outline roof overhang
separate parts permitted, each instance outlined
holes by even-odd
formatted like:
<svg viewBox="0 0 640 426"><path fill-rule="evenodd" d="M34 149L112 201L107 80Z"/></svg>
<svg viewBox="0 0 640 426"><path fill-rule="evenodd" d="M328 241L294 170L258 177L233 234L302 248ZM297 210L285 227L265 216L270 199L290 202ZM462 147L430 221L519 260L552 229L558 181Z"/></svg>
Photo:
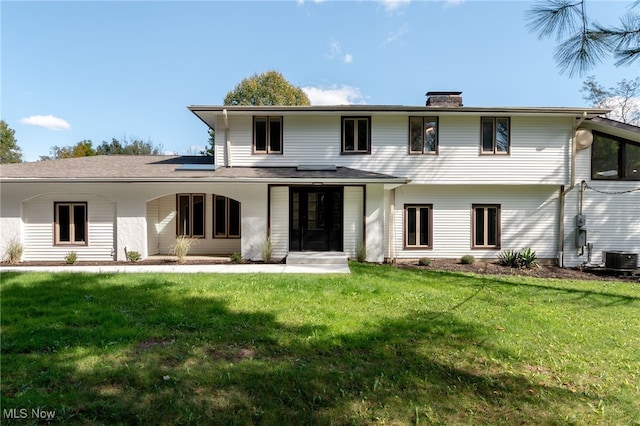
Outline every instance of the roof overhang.
<svg viewBox="0 0 640 426"><path fill-rule="evenodd" d="M245 116L250 116L258 114L270 114L277 113L285 115L306 115L365 114L394 115L419 114L458 115L479 115L542 116L554 115L581 118L586 115L586 118L593 118L607 113L611 110L599 108L551 107L444 107L422 106L378 105L348 105L326 106L227 106L205 105L194 105L186 107L211 128L215 128L216 118L236 115Z"/></svg>

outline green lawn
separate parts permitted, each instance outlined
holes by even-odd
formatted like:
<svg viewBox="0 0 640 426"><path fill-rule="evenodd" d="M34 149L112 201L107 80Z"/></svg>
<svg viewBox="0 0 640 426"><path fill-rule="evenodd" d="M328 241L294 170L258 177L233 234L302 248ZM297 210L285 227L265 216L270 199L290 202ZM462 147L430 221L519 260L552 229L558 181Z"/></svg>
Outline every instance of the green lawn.
<svg viewBox="0 0 640 426"><path fill-rule="evenodd" d="M506 276L496 277L421 270L401 270L390 266L351 264L352 275L77 274L6 273L1 276L2 424L35 424L31 409L54 411L58 424L261 424L266 425L477 424L640 424L640 285L629 282L578 282ZM25 412L25 419L9 419Z"/></svg>

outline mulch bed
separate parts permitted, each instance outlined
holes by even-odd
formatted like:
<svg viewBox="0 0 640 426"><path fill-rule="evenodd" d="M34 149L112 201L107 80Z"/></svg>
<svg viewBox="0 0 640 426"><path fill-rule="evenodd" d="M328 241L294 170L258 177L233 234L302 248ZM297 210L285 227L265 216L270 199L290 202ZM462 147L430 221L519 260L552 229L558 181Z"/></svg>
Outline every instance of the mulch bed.
<svg viewBox="0 0 640 426"><path fill-rule="evenodd" d="M397 267L447 271L452 272L464 272L493 275L516 275L543 278L582 280L612 280L639 281L640 277L616 273L602 269L562 268L557 266L543 265L526 269L516 269L501 265L497 262L492 262L476 260L473 264L463 264L455 259L432 259L429 266L422 266L418 265L417 261L401 261L397 263Z"/></svg>
<svg viewBox="0 0 640 426"><path fill-rule="evenodd" d="M417 260L400 260L395 263L398 268L436 270L454 272L465 272L492 275L515 275L545 278L583 280L607 280L640 281L640 277L617 273L600 269L562 268L555 266L542 265L527 269L516 269L500 265L496 262L476 260L473 264L463 264L455 259L431 259L430 266L419 266ZM64 262L58 261L28 261L13 265L2 261L1 266L21 267L26 266L79 266L148 265L180 265L175 259L161 258L163 259L146 259L135 263L129 262L103 261L98 262L84 261L77 262L72 265L68 265ZM230 264L231 262L225 258L215 258L209 259L197 258L186 260L185 265Z"/></svg>

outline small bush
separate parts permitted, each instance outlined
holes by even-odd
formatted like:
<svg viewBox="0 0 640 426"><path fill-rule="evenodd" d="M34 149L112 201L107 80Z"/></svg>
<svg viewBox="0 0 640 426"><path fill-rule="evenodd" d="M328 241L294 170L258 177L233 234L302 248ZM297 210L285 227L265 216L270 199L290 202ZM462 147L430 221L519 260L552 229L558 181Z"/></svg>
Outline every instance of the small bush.
<svg viewBox="0 0 640 426"><path fill-rule="evenodd" d="M261 244L260 248L263 261L264 262L266 263L271 261L273 248L271 238L267 237L265 241Z"/></svg>
<svg viewBox="0 0 640 426"><path fill-rule="evenodd" d="M522 249L521 251L509 250L505 250L501 252L498 256L501 264L513 268L530 268L538 265L536 252L531 249L527 247Z"/></svg>
<svg viewBox="0 0 640 426"><path fill-rule="evenodd" d="M78 256L76 252L75 251L71 251L65 256L65 260L66 264L74 264L77 262Z"/></svg>
<svg viewBox="0 0 640 426"><path fill-rule="evenodd" d="M418 265L427 267L431 265L431 259L427 258L420 258L418 261Z"/></svg>
<svg viewBox="0 0 640 426"><path fill-rule="evenodd" d="M127 259L132 262L134 263L139 261L141 258L141 256L139 252L135 251L127 251L126 254Z"/></svg>
<svg viewBox="0 0 640 426"><path fill-rule="evenodd" d="M12 264L16 264L20 262L23 252L23 245L15 238L9 242L6 250L5 257L8 263Z"/></svg>
<svg viewBox="0 0 640 426"><path fill-rule="evenodd" d="M470 265L474 263L475 261L475 257L472 255L463 255L460 262L463 264Z"/></svg>
<svg viewBox="0 0 640 426"><path fill-rule="evenodd" d="M177 257L179 263L185 263L186 257L193 244L195 243L195 239L185 236L177 236L174 245L171 250L171 253Z"/></svg>
<svg viewBox="0 0 640 426"><path fill-rule="evenodd" d="M364 241L360 241L356 249L356 260L361 263L365 262L367 254L366 249L366 245Z"/></svg>
<svg viewBox="0 0 640 426"><path fill-rule="evenodd" d="M537 256L535 251L528 247L522 249L521 256L521 261L522 267L526 268L530 268L538 265Z"/></svg>
<svg viewBox="0 0 640 426"><path fill-rule="evenodd" d="M230 261L233 263L241 263L243 260L242 256L240 252L235 252L230 255Z"/></svg>

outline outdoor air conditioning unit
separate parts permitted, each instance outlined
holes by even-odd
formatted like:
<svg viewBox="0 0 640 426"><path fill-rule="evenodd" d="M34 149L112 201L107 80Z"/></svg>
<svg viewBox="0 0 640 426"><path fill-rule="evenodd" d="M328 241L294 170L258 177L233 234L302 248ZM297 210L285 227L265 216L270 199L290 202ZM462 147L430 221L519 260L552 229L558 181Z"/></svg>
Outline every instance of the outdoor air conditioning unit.
<svg viewBox="0 0 640 426"><path fill-rule="evenodd" d="M634 272L637 268L637 264L638 254L634 253L619 251L604 251L605 257L605 268L615 271L624 272Z"/></svg>

